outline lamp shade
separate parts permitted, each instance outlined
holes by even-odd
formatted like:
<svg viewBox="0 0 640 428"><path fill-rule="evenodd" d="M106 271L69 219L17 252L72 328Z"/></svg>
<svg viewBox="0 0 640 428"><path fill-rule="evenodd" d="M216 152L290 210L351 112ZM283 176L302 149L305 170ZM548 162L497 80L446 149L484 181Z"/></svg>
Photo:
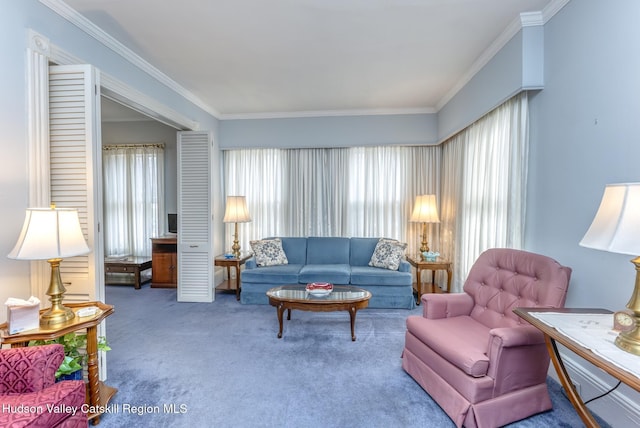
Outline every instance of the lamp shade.
<svg viewBox="0 0 640 428"><path fill-rule="evenodd" d="M245 196L227 196L225 214L222 222L229 223L236 223L251 222L251 218L247 209L246 200Z"/></svg>
<svg viewBox="0 0 640 428"><path fill-rule="evenodd" d="M432 195L420 195L416 197L416 199L413 212L410 219L411 222L432 223L438 223L440 222L438 214L435 195L431 194Z"/></svg>
<svg viewBox="0 0 640 428"><path fill-rule="evenodd" d="M26 212L24 224L15 247L9 254L8 258L23 260L42 260L64 258L86 254L90 252L81 229L77 210L73 209L39 208L28 208Z"/></svg>
<svg viewBox="0 0 640 428"><path fill-rule="evenodd" d="M624 183L606 185L599 208L591 225L579 244L585 247L617 253L633 255L640 255L640 183Z"/></svg>

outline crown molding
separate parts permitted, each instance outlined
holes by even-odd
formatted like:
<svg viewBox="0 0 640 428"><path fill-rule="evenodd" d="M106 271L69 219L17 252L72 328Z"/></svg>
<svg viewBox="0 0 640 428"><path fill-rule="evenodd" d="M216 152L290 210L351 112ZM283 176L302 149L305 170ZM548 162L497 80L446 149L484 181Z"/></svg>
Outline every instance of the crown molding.
<svg viewBox="0 0 640 428"><path fill-rule="evenodd" d="M98 41L135 66L148 74L175 92L216 118L219 118L220 114L214 109L162 72L110 35L87 19L75 10L69 6L62 0L38 0L44 5Z"/></svg>
<svg viewBox="0 0 640 428"><path fill-rule="evenodd" d="M571 0L552 0L542 11L521 13L519 17L512 21L500 35L480 56L474 63L470 69L456 85L440 100L436 106L436 111L440 111L498 52L524 27L540 26L545 24L549 20L567 4Z"/></svg>
<svg viewBox="0 0 640 428"><path fill-rule="evenodd" d="M233 114L222 114L219 119L224 120L266 119L302 118L319 117L363 116L384 115L395 115L434 114L438 112L433 108L406 108L404 109L364 109L342 110L306 111L281 112L259 113Z"/></svg>

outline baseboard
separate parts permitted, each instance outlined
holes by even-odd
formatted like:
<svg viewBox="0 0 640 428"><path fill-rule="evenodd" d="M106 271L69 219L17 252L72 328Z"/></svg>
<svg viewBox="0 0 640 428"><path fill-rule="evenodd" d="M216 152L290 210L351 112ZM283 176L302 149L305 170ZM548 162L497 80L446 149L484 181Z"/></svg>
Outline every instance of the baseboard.
<svg viewBox="0 0 640 428"><path fill-rule="evenodd" d="M640 426L640 393L623 384L615 390L605 396L594 401L588 405L589 409L615 428L635 428ZM562 358L566 368L570 375L572 381L578 385L578 391L584 402L600 395L611 389L617 384L617 380L584 360L567 351L562 353ZM551 377L559 382L557 374L551 365L549 373Z"/></svg>

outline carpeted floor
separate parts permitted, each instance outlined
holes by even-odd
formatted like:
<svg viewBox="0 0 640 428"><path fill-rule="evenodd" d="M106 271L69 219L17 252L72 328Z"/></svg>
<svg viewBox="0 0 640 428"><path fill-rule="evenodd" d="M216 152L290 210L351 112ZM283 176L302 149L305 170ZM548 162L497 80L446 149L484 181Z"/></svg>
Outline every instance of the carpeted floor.
<svg viewBox="0 0 640 428"><path fill-rule="evenodd" d="M107 383L119 390L101 420L100 427L324 427L423 427L452 427L453 423L419 386L402 370L400 358L403 344L406 316L422 311L368 309L357 312L355 343L350 340L349 317L347 312L322 313L293 311L291 321L286 321L282 340L276 337L278 327L275 308L265 305L240 305L232 294L217 294L214 303L177 303L175 289L150 289L147 284L140 291L126 286L107 286L106 302L115 306L115 313L107 319L107 338L113 350L108 353ZM556 382L549 380L555 409L511 425L515 427L582 427L582 423Z"/></svg>

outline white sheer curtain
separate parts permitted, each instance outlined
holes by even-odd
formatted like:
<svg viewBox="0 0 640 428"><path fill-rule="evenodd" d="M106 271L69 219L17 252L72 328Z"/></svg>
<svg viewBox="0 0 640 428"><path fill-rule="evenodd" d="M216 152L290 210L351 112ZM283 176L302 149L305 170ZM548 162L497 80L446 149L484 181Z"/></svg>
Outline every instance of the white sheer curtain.
<svg viewBox="0 0 640 428"><path fill-rule="evenodd" d="M105 255L151 256L151 238L165 232L164 187L164 144L135 144L133 145L103 145L103 180Z"/></svg>
<svg viewBox="0 0 640 428"><path fill-rule="evenodd" d="M523 92L494 110L443 144L442 173L442 194L441 253L454 262L454 291L461 291L464 280L471 266L481 252L492 247L522 248L525 217L526 185L528 158L528 109L527 94Z"/></svg>
<svg viewBox="0 0 640 428"><path fill-rule="evenodd" d="M249 240L272 236L384 236L409 242L409 251L415 252L418 245L419 227L408 222L416 195L436 192L439 187L439 172L440 148L433 146L417 147L369 147L326 149L295 149L281 150L271 149L227 150L223 155L226 195L246 196L248 208L253 219L251 223L238 224L242 249L249 249ZM225 246L229 247L232 241L233 225L229 225L226 230Z"/></svg>

